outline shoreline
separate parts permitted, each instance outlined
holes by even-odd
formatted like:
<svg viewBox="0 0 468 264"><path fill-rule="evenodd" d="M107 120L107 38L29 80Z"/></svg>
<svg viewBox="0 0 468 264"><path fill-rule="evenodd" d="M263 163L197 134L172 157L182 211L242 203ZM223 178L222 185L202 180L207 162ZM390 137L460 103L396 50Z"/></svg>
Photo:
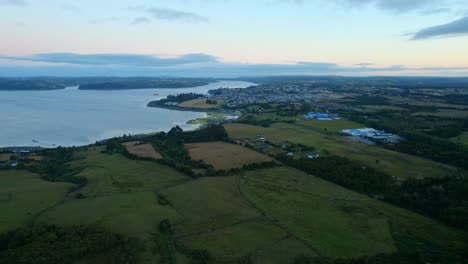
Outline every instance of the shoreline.
<svg viewBox="0 0 468 264"><path fill-rule="evenodd" d="M156 103L158 101L151 101L145 105L147 107L158 108L168 110L184 112L205 113L204 117L190 119L183 122L177 122L171 125L171 127L185 125L188 127L184 128L188 131L198 130L209 124L216 123L223 123L228 121L220 118L216 120L210 119L209 120L210 114L222 114L228 116L240 116L239 111L222 109L217 108L213 109L208 108L204 109L200 108L192 108L160 105ZM29 144L28 143L19 145L6 145L0 146L0 152L3 151L19 152L24 151L38 151L46 149L54 149L60 147L85 147L94 145L97 142L103 142L114 137L110 136L100 139L98 139L87 142L83 142L75 144L67 144L63 145L59 144ZM162 132L166 132L171 129L169 127L167 131L163 130L155 130L132 135L136 137L140 136L142 137ZM62 89L56 89L44 90L42 91L60 90L64 90L68 89L73 90L78 90L78 86L68 86ZM23 92L19 90L4 90L8 92ZM115 138L123 135L116 135ZM219 83L215 81L209 83Z"/></svg>

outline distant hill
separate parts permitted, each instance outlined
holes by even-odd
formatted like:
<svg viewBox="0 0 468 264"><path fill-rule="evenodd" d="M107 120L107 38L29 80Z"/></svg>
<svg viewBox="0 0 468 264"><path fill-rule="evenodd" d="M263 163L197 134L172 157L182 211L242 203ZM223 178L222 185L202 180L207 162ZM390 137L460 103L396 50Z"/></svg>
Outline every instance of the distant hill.
<svg viewBox="0 0 468 264"><path fill-rule="evenodd" d="M0 78L0 90L24 91L33 90L54 90L63 89L67 87L62 84L50 80L34 79L20 79Z"/></svg>
<svg viewBox="0 0 468 264"><path fill-rule="evenodd" d="M79 89L84 90L115 90L136 89L159 88L188 88L206 85L214 81L213 79L171 78L161 78L139 77L124 78L114 77L94 77L72 78L38 77L33 78L0 78L0 90L24 91L39 90L52 90L63 89L70 86L79 86Z"/></svg>
<svg viewBox="0 0 468 264"><path fill-rule="evenodd" d="M117 90L134 89L157 88L185 88L201 86L206 85L213 81L209 79L191 79L173 78L169 79L163 78L115 78L107 81L101 82L92 82L85 84L80 85L79 89L84 90Z"/></svg>
<svg viewBox="0 0 468 264"><path fill-rule="evenodd" d="M353 86L383 87L385 88L392 87L397 87L403 89L419 88L434 89L441 89L454 88L461 89L468 88L468 78L464 77L415 77L393 76L356 77L332 76L272 76L270 77L249 77L239 78L240 80L252 82L259 84L280 84L284 83L293 84L308 84L314 87L327 87L334 88L352 85Z"/></svg>

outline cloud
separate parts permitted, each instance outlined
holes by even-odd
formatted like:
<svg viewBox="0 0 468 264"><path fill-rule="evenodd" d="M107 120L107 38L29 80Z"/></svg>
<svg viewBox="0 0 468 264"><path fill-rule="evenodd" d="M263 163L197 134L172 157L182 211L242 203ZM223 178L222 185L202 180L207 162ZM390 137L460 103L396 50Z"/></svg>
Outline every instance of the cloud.
<svg viewBox="0 0 468 264"><path fill-rule="evenodd" d="M70 4L63 4L60 8L65 11L77 14L81 13L81 9L78 7L74 5Z"/></svg>
<svg viewBox="0 0 468 264"><path fill-rule="evenodd" d="M150 8L146 10L153 18L160 20L173 21L196 22L208 22L208 18L205 17L195 13L177 10L173 9L161 8Z"/></svg>
<svg viewBox="0 0 468 264"><path fill-rule="evenodd" d="M28 3L24 0L0 0L0 5L7 5L22 6L26 6Z"/></svg>
<svg viewBox="0 0 468 264"><path fill-rule="evenodd" d="M412 40L419 40L438 37L452 37L457 36L464 35L468 34L468 16L459 19L448 23L434 26L422 29L412 35Z"/></svg>
<svg viewBox="0 0 468 264"><path fill-rule="evenodd" d="M414 11L419 9L424 8L435 2L435 0L343 0L346 4L352 7L360 7L369 5L373 5L378 8L383 10L388 11L395 13L401 13Z"/></svg>
<svg viewBox="0 0 468 264"><path fill-rule="evenodd" d="M144 17L138 17L132 20L131 25L135 25L149 23L151 22L151 19Z"/></svg>
<svg viewBox="0 0 468 264"><path fill-rule="evenodd" d="M426 15L440 14L445 13L451 13L452 11L452 9L450 8L430 8L432 9L427 9L422 11L421 14Z"/></svg>
<svg viewBox="0 0 468 264"><path fill-rule="evenodd" d="M365 62L363 63L354 64L357 66L371 66L376 64L372 63Z"/></svg>
<svg viewBox="0 0 468 264"><path fill-rule="evenodd" d="M95 19L90 21L90 23L95 24L101 24L110 22L114 22L122 20L122 18L118 17L107 17L105 18Z"/></svg>
<svg viewBox="0 0 468 264"><path fill-rule="evenodd" d="M37 54L30 56L23 57L15 56L0 56L0 59L4 59L16 61L44 62L47 63L60 63L80 65L119 65L130 66L153 67L163 67L197 63L204 63L217 62L217 58L213 56L205 54L189 54L172 57L165 57L149 55L133 54L88 54L66 53L46 53L42 54Z"/></svg>
<svg viewBox="0 0 468 264"><path fill-rule="evenodd" d="M0 76L152 76L208 77L270 76L275 75L334 75L357 76L386 75L468 75L468 67L435 67L413 68L402 65L394 65L386 67L379 67L373 66L369 63L362 63L352 66L346 66L328 62L299 62L287 64L230 63L221 62L217 57L206 54L189 54L171 57L136 54L86 54L64 53L50 53L46 54L38 54L24 57L0 56Z"/></svg>

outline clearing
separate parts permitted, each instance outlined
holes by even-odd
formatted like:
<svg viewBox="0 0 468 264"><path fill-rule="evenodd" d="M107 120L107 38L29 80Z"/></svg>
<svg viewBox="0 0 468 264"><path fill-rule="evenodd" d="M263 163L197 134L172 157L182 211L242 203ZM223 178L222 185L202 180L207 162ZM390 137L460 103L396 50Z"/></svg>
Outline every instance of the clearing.
<svg viewBox="0 0 468 264"><path fill-rule="evenodd" d="M134 142L129 142L123 143L123 144L130 153L135 155L139 157L146 158L160 159L163 157L157 152L156 152L152 145L150 143L146 143L138 141L132 141Z"/></svg>
<svg viewBox="0 0 468 264"><path fill-rule="evenodd" d="M202 160L211 165L217 170L225 170L235 168L240 168L244 165L248 164L272 161L274 159L250 149L237 145L224 142L207 142L205 143L196 143L186 144L185 146L193 160Z"/></svg>
<svg viewBox="0 0 468 264"><path fill-rule="evenodd" d="M223 99L213 99L217 101L217 103L215 104L208 104L206 98L202 98L198 99L195 99L183 102L177 105L180 107L187 108L210 109L213 109L218 108L223 105L224 101Z"/></svg>

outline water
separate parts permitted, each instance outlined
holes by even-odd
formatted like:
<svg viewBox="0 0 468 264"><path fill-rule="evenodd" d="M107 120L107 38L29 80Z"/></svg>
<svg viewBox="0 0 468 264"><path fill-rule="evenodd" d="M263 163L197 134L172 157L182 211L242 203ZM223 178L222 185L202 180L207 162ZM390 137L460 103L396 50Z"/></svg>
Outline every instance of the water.
<svg viewBox="0 0 468 264"><path fill-rule="evenodd" d="M144 89L134 90L100 91L78 90L75 86L63 90L43 91L0 91L0 147L13 146L40 146L44 147L61 146L75 146L86 145L104 139L125 134L133 134L148 133L158 131L166 131L177 125L181 126L184 130L197 128L197 126L184 124L190 120L205 117L205 113L161 109L146 107L148 102L164 98L170 94L193 92L198 93L205 93L209 90L222 87L237 88L243 88L253 85L252 83L237 81L223 81L193 88L173 89Z"/></svg>

